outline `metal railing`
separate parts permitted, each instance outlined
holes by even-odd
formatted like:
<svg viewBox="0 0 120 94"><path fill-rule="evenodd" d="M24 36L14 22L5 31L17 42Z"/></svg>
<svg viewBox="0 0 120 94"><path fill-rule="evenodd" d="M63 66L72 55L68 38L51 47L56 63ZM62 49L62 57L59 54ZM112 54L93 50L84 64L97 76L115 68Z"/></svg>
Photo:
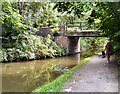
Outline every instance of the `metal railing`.
<svg viewBox="0 0 120 94"><path fill-rule="evenodd" d="M67 22L67 25L66 23L67 28L78 28L80 30L95 30L95 23L90 24L87 22ZM68 31L68 30L67 29L67 31Z"/></svg>

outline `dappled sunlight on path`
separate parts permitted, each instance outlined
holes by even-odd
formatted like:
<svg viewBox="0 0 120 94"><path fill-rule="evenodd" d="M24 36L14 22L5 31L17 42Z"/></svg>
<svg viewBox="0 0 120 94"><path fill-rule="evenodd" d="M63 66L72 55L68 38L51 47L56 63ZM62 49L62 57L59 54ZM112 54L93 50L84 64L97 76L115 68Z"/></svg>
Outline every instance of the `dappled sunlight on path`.
<svg viewBox="0 0 120 94"><path fill-rule="evenodd" d="M107 63L106 58L101 58L100 56L96 55L94 55L92 59L87 63L86 64L86 65L76 71L73 75L73 79L67 83L65 84L64 89L63 91L68 92L118 92L118 68L116 62L115 63L113 59L112 59L110 64Z"/></svg>

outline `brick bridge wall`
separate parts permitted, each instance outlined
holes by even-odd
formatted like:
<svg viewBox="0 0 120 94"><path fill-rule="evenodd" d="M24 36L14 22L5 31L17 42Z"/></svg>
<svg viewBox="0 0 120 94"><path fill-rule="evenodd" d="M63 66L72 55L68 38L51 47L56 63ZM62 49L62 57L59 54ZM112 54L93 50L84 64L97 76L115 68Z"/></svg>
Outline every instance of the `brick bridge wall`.
<svg viewBox="0 0 120 94"><path fill-rule="evenodd" d="M78 37L70 37L58 36L57 38L56 36L55 42L59 45L66 47L67 47L68 51L69 55L70 54L80 53L80 38Z"/></svg>
<svg viewBox="0 0 120 94"><path fill-rule="evenodd" d="M69 36L70 37L60 36L56 36L54 40L57 44L67 48L68 49L68 53L71 54L79 53L80 51L80 41L79 37ZM51 34L50 29L54 28L53 27L49 27L47 28L40 28L39 31L36 32L35 35L42 36L44 37L48 35L49 33L51 36L52 32ZM66 30L66 27L59 26L60 30L60 32L64 33L68 32Z"/></svg>

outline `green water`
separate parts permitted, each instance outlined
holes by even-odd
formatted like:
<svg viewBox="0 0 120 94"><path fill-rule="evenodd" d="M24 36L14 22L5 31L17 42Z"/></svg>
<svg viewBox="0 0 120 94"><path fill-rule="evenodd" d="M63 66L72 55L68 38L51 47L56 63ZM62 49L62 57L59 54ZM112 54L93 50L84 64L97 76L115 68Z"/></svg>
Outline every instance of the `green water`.
<svg viewBox="0 0 120 94"><path fill-rule="evenodd" d="M57 77L62 74L66 71L68 70L79 63L80 63L80 56L78 53L77 55L71 56L62 57L49 59L43 60L36 60L24 62L16 62L8 63L4 63L0 66L2 66L2 91L5 92L30 92L35 89L35 88L44 84L48 83L53 80Z"/></svg>

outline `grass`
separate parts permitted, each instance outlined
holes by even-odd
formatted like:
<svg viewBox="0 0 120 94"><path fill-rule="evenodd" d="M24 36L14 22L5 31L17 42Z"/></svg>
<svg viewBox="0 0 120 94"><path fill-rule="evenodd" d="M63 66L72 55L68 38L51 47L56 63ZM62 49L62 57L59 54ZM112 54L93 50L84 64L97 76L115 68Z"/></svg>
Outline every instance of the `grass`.
<svg viewBox="0 0 120 94"><path fill-rule="evenodd" d="M59 91L63 89L62 88L66 82L70 80L71 79L73 74L77 69L81 67L93 57L89 57L84 59L79 63L81 64L79 64L68 71L64 74L55 79L53 82L46 84L41 87L39 87L32 92L61 92Z"/></svg>

